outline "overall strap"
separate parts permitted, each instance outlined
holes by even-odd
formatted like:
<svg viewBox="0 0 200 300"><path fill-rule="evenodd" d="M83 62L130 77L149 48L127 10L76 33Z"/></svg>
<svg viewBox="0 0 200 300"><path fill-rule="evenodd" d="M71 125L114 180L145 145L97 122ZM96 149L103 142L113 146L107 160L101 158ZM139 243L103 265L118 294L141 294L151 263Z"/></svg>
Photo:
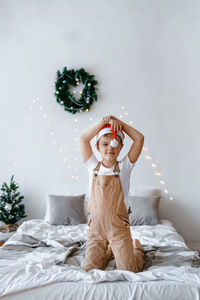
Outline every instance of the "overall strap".
<svg viewBox="0 0 200 300"><path fill-rule="evenodd" d="M114 171L115 177L119 177L118 176L120 172L118 161L117 160L115 166Z"/></svg>
<svg viewBox="0 0 200 300"><path fill-rule="evenodd" d="M95 169L93 169L93 172L95 176L96 177L100 168L101 162L99 161Z"/></svg>

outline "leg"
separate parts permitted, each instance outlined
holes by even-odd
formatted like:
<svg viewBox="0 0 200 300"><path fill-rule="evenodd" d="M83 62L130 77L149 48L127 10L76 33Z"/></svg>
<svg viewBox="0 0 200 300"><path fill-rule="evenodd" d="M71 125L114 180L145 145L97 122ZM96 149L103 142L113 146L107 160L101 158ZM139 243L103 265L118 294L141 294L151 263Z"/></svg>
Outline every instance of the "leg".
<svg viewBox="0 0 200 300"><path fill-rule="evenodd" d="M143 248L138 239L134 239L133 242L134 251L135 261L137 268L137 272L141 272L143 270L144 264L144 260L145 252Z"/></svg>
<svg viewBox="0 0 200 300"><path fill-rule="evenodd" d="M117 242L117 240L113 243L111 245L112 249L116 262L117 269L124 270L126 270L134 272L138 272L138 268L136 263L134 250L132 241L133 240L129 237L121 239L121 237Z"/></svg>
<svg viewBox="0 0 200 300"><path fill-rule="evenodd" d="M145 253L144 249L139 240L137 239L133 239L133 245L134 249L137 249L144 253Z"/></svg>
<svg viewBox="0 0 200 300"><path fill-rule="evenodd" d="M94 240L88 239L87 243L86 244L86 249L85 256L84 260L83 267L85 271L88 271L92 269L105 269L106 266L108 261L106 254L108 243L106 240Z"/></svg>
<svg viewBox="0 0 200 300"><path fill-rule="evenodd" d="M144 256L145 252L143 248L138 239L134 239L133 242L133 251L135 258L137 267L139 271L141 271L143 270L144 262ZM108 248L106 252L107 259L108 261L114 258L114 257L111 246L109 245L108 244Z"/></svg>
<svg viewBox="0 0 200 300"><path fill-rule="evenodd" d="M113 230L113 237L110 243L112 248L113 253L116 261L117 269L133 271L134 272L139 272L143 270L144 260L144 255L143 248L139 241L135 239L135 241L133 241L131 235L130 228L121 224L120 229L116 226Z"/></svg>

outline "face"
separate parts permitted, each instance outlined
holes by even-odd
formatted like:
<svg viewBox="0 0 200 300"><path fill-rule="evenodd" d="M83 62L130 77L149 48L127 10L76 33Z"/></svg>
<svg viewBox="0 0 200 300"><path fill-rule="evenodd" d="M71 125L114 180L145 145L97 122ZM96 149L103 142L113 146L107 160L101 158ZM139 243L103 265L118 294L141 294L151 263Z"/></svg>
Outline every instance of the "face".
<svg viewBox="0 0 200 300"><path fill-rule="evenodd" d="M115 148L113 148L110 144L110 143L113 138L113 134L109 134L102 136L99 140L98 147L96 144L97 149L100 153L102 157L103 160L112 161L116 161L117 158L123 146L121 143L121 138L118 136L116 136L116 140L118 141L118 146Z"/></svg>

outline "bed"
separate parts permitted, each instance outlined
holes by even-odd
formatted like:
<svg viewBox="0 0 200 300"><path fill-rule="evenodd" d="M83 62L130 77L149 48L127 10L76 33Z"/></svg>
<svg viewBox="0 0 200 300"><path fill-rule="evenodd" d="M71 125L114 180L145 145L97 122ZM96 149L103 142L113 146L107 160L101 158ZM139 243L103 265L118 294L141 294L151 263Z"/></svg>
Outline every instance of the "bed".
<svg viewBox="0 0 200 300"><path fill-rule="evenodd" d="M110 260L105 270L94 269L86 273L81 266L83 261L88 227L87 223L72 225L53 225L42 219L32 219L22 223L15 234L0 248L0 297L10 300L37 299L75 299L131 299L154 300L193 299L200 299L200 260L199 253L188 248L183 238L176 230L172 223L166 219L161 219L157 225L130 225L132 237L139 239L145 250L145 262L143 272L135 273L127 271L117 270L114 259Z"/></svg>

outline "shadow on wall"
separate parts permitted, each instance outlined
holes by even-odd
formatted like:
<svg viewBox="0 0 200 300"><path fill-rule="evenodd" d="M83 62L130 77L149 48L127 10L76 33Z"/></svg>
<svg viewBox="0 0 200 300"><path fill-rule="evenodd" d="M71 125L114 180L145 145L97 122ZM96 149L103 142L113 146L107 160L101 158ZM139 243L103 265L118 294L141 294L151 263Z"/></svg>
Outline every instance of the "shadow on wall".
<svg viewBox="0 0 200 300"><path fill-rule="evenodd" d="M164 192L160 189L143 189L141 190L137 190L135 191L135 195L139 196L143 196L150 197L161 196L159 208L159 218L162 219L166 219L172 222L174 226L180 235L181 234L183 237L184 227L186 226L186 222L188 228L193 228L195 231L194 224L190 218L186 209L178 202L174 200L169 200L169 199Z"/></svg>
<svg viewBox="0 0 200 300"><path fill-rule="evenodd" d="M184 236L185 228L186 227L191 229L189 230L193 230L193 232L196 232L197 228L195 228L195 224L194 223L190 217L187 210L181 205L181 203L174 200L171 201L163 196L161 199L159 212L160 214L160 218L163 219L167 219L173 223L178 233ZM186 237L183 238L186 239Z"/></svg>

